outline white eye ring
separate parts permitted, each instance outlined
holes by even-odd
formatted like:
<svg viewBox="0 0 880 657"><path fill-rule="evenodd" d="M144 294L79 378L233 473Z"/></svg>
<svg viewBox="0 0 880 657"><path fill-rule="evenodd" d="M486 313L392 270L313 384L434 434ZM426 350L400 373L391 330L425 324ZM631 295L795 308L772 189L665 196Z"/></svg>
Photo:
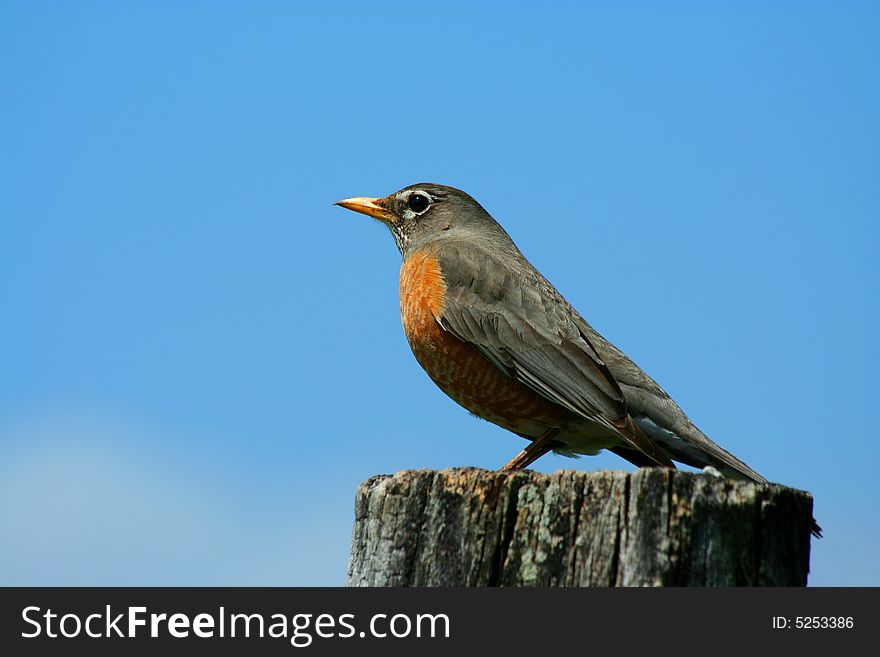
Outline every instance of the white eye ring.
<svg viewBox="0 0 880 657"><path fill-rule="evenodd" d="M413 190L406 198L407 209L415 215L423 214L432 205L433 199L426 193L420 190Z"/></svg>

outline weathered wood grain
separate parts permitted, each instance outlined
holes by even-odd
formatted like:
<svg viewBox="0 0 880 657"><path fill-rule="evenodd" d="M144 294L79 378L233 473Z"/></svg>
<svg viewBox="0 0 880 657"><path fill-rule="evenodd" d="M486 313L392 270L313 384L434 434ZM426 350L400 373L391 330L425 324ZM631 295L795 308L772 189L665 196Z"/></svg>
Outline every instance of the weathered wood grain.
<svg viewBox="0 0 880 657"><path fill-rule="evenodd" d="M505 474L469 468L440 471L417 470L370 478L356 492L355 519L348 579L349 586L805 586L808 574L812 501L810 494L778 485L767 486L657 468L628 473L559 471L548 476L530 471Z"/></svg>

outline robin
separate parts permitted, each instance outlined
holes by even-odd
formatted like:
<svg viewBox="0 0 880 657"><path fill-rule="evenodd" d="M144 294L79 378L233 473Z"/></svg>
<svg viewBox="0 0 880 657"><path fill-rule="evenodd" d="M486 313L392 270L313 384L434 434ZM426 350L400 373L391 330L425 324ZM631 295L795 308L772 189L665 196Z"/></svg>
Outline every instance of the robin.
<svg viewBox="0 0 880 657"><path fill-rule="evenodd" d="M595 455L605 448L639 467L674 467L673 460L699 468L712 468L727 476L767 484L767 480L742 461L709 439L651 377L596 331L521 253L507 233L475 199L457 188L422 182L382 198L354 197L337 202L339 206L374 217L389 227L403 259L400 275L400 302L403 327L415 358L439 388L467 410L532 442L501 469L506 472L523 469L551 450L564 456Z"/></svg>

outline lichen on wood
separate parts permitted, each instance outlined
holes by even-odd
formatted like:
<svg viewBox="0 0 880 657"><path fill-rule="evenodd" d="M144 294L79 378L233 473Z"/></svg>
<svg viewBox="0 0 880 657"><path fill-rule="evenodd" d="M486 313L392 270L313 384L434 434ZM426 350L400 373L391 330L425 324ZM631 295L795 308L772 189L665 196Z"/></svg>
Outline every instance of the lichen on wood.
<svg viewBox="0 0 880 657"><path fill-rule="evenodd" d="M548 475L533 472L499 473L471 468L458 468L444 471L414 470L369 478L357 489L348 585L355 586L737 586L756 585L805 586L808 574L812 501L810 494L778 485L768 486L657 468L630 473L561 471Z"/></svg>

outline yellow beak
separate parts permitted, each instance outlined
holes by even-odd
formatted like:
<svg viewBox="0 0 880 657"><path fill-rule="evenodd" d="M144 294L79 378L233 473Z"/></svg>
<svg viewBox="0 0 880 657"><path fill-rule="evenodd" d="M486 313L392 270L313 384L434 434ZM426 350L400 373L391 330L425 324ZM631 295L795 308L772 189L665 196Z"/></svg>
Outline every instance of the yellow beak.
<svg viewBox="0 0 880 657"><path fill-rule="evenodd" d="M353 197L336 202L336 204L344 208L373 217L387 223L395 223L399 220L397 216L382 205L382 199L365 197Z"/></svg>

